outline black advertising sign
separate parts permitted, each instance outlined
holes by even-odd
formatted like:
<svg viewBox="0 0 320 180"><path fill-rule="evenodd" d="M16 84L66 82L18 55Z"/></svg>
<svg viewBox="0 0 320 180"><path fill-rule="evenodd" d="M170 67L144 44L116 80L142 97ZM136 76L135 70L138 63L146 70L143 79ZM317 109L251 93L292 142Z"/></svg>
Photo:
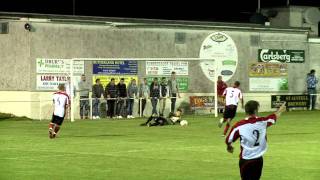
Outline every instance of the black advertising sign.
<svg viewBox="0 0 320 180"><path fill-rule="evenodd" d="M286 107L288 108L292 108L301 107L308 108L309 106L309 95L272 95L271 98L271 108L277 108L281 106L282 104L282 103L286 102Z"/></svg>

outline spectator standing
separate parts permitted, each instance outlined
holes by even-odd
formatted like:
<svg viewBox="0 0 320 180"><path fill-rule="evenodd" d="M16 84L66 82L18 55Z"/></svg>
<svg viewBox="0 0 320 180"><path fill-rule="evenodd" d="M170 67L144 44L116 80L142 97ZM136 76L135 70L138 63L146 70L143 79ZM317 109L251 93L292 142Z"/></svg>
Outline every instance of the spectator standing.
<svg viewBox="0 0 320 180"><path fill-rule="evenodd" d="M127 91L126 84L124 82L124 78L121 78L119 83L117 85L118 98L116 110L117 113L116 114L119 119L123 118L122 115L125 101L127 98Z"/></svg>
<svg viewBox="0 0 320 180"><path fill-rule="evenodd" d="M89 93L91 89L91 85L86 81L86 77L84 73L83 75L82 73L81 80L78 85L79 89L80 101L80 118L83 119L83 118L88 119L89 111L90 107L89 100Z"/></svg>
<svg viewBox="0 0 320 180"><path fill-rule="evenodd" d="M160 97L161 90L160 89L160 84L158 83L158 79L156 76L150 86L150 95L152 107L152 115L156 116L158 114L157 111L157 106L158 100Z"/></svg>
<svg viewBox="0 0 320 180"><path fill-rule="evenodd" d="M108 105L107 113L107 117L108 115L111 119L112 118L114 117L115 109L115 105L116 99L118 95L117 88L115 84L115 79L113 78L111 78L111 80L107 85L105 88L105 90L104 97L107 98L107 107Z"/></svg>
<svg viewBox="0 0 320 180"><path fill-rule="evenodd" d="M138 113L140 116L140 105L141 107L141 114L142 118L144 116L143 114L146 104L148 98L150 93L150 91L149 87L147 83L147 78L146 79L145 77L139 86L139 99L140 97L139 102Z"/></svg>
<svg viewBox="0 0 320 180"><path fill-rule="evenodd" d="M175 111L175 107L177 96L177 94L180 99L180 96L178 84L176 78L176 73L174 71L171 73L171 77L168 82L169 93L171 100L171 113L174 113Z"/></svg>
<svg viewBox="0 0 320 180"><path fill-rule="evenodd" d="M310 110L315 110L316 102L316 96L317 98L316 94L317 94L316 88L318 81L315 75L315 71L313 68L307 75L307 80L306 78L307 86L307 91L309 96L310 102Z"/></svg>
<svg viewBox="0 0 320 180"><path fill-rule="evenodd" d="M134 100L137 96L138 90L137 83L136 85L136 80L134 79L133 78L128 86L128 91L127 95L128 93L127 106L127 118L134 118L133 116L133 112Z"/></svg>
<svg viewBox="0 0 320 180"><path fill-rule="evenodd" d="M92 86L92 90L93 106L93 119L100 119L100 112L99 108L100 102L100 98L103 96L104 90L99 78L94 81L97 83Z"/></svg>
<svg viewBox="0 0 320 180"><path fill-rule="evenodd" d="M160 85L161 91L160 98L159 100L160 110L159 114L160 112L160 116L163 116L164 115L164 111L166 106L166 102L168 91L167 86L167 82L165 77L163 77L162 76Z"/></svg>

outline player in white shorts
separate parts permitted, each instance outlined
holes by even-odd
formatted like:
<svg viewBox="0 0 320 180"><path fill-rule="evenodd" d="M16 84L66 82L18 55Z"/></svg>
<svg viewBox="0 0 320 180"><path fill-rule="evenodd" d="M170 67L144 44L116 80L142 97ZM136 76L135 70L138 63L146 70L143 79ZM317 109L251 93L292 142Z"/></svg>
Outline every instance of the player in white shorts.
<svg viewBox="0 0 320 180"><path fill-rule="evenodd" d="M242 109L243 107L243 98L241 90L239 89L240 83L239 81L235 81L233 87L229 87L224 90L223 95L225 98L225 110L223 116L218 125L220 127L222 127L222 125L225 121L226 123L226 124L223 134L224 137L226 135L230 126L231 120L235 117L237 110L238 102L241 101Z"/></svg>
<svg viewBox="0 0 320 180"><path fill-rule="evenodd" d="M66 111L69 104L70 104L70 100L68 95L66 94L65 89L65 85L63 84L59 84L58 88L59 90L53 94L53 104L54 108L53 112L52 119L49 125L49 137L51 138L55 138L64 120L65 115L67 114Z"/></svg>
<svg viewBox="0 0 320 180"><path fill-rule="evenodd" d="M228 152L233 153L233 147L234 146L230 145L240 138L240 144L241 150L240 155L239 166L241 178L243 180L259 180L262 172L263 164L263 160L262 155L266 152L267 148L266 129L270 126L276 123L277 118L279 117L281 113L285 111L285 102L278 110L278 111L266 117L257 117L259 105L258 101L248 101L245 106L245 111L248 117L236 123L232 128L226 139L227 149Z"/></svg>

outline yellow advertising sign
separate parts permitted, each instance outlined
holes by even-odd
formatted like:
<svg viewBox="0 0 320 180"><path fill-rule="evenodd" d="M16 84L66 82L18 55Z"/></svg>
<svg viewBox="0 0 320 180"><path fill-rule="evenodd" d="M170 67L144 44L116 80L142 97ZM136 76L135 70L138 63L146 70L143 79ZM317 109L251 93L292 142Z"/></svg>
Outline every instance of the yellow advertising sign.
<svg viewBox="0 0 320 180"><path fill-rule="evenodd" d="M277 63L251 63L249 67L249 76L252 77L272 77L287 76L288 74L288 69L287 64Z"/></svg>
<svg viewBox="0 0 320 180"><path fill-rule="evenodd" d="M137 85L138 83L138 77L136 76L115 76L117 75L109 76L101 75L97 75L92 77L93 79L93 84L95 84L96 79L98 79L99 78L101 83L103 86L104 88L111 80L111 78L114 78L115 80L115 84L118 84L119 83L121 78L124 78L124 81L127 86L128 86L131 80L134 79L137 81Z"/></svg>

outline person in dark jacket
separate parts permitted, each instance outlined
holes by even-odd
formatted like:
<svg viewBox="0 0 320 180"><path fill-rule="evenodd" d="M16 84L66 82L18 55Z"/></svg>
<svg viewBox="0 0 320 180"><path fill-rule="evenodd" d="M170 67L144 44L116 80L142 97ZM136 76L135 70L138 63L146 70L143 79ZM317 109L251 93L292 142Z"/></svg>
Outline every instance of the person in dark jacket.
<svg viewBox="0 0 320 180"><path fill-rule="evenodd" d="M93 109L92 116L93 114L93 119L100 119L100 113L99 109L100 99L103 95L104 91L103 87L100 82L100 81L99 77L95 82L97 83L92 86L92 91L93 105Z"/></svg>
<svg viewBox="0 0 320 180"><path fill-rule="evenodd" d="M126 84L124 82L124 78L121 78L119 83L117 85L118 99L117 103L116 112L117 118L123 118L122 115L124 106L126 105L124 104L126 99L127 99L127 91Z"/></svg>
<svg viewBox="0 0 320 180"><path fill-rule="evenodd" d="M157 106L158 100L160 97L161 90L160 85L158 82L158 78L156 76L150 86L150 95L152 107L152 115L154 115L154 116L158 114L157 111Z"/></svg>
<svg viewBox="0 0 320 180"><path fill-rule="evenodd" d="M107 111L107 117L108 115L111 119L112 118L114 117L115 105L116 99L118 95L117 90L117 88L115 84L115 79L113 78L111 78L111 80L107 85L105 89L105 92L104 97L108 98L107 99L108 110Z"/></svg>
<svg viewBox="0 0 320 180"><path fill-rule="evenodd" d="M166 77L162 77L161 80L160 87L161 91L159 103L160 105L160 109L159 111L160 115L164 115L164 111L166 106L166 100L168 92L167 85Z"/></svg>

